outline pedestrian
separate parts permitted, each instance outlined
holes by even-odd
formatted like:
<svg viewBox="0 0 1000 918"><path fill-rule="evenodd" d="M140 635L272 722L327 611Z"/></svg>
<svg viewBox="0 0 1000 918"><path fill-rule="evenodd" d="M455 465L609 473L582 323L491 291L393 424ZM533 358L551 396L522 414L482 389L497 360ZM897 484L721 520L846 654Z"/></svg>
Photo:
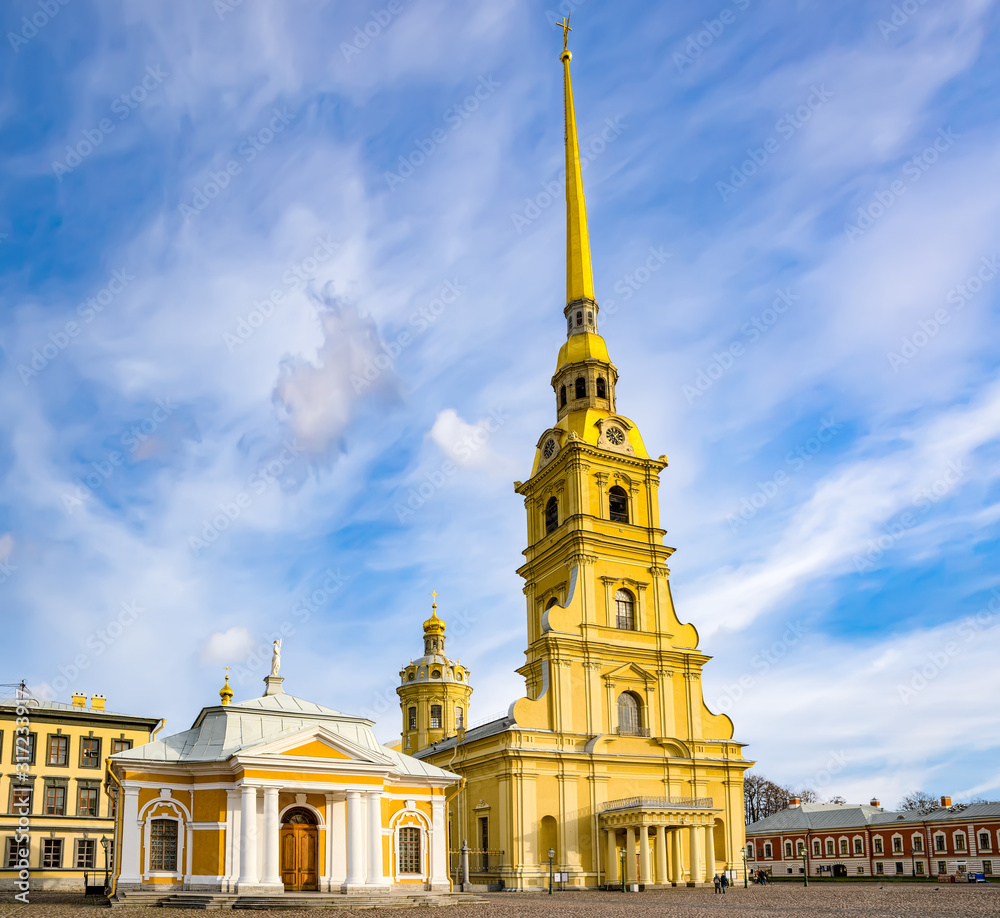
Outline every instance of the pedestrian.
<svg viewBox="0 0 1000 918"><path fill-rule="evenodd" d="M717 894L720 892L721 884L720 875L716 874L713 879L715 893Z"/></svg>
<svg viewBox="0 0 1000 918"><path fill-rule="evenodd" d="M721 892L725 895L729 882L728 877L726 873L723 873L720 878Z"/></svg>

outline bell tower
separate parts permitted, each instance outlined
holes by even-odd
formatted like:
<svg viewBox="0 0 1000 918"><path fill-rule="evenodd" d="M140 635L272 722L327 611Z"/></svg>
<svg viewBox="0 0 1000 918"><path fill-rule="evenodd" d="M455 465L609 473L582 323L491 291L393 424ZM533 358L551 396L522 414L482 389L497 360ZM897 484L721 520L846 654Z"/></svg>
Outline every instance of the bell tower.
<svg viewBox="0 0 1000 918"><path fill-rule="evenodd" d="M525 579L528 644L525 663L519 670L526 680L527 696L511 708L517 722L566 734L701 738L711 722L711 735L729 738L733 731L727 717L710 714L701 699L700 668L709 658L697 651L697 630L678 621L670 595L668 560L674 549L665 546L659 515L659 475L667 466L667 457L650 458L636 423L618 411L616 396L618 371L598 330L599 306L594 293L589 235L570 70L571 51L561 53L564 81L567 229L566 340L560 348L551 382L556 398L555 424L538 437L530 479L514 484L525 503L528 544L519 574Z"/></svg>
<svg viewBox="0 0 1000 918"><path fill-rule="evenodd" d="M436 593L432 593L432 616L423 623L424 643L424 655L403 667L399 674L401 683L397 690L400 700L402 716L402 751L412 754L448 737L464 735L468 725L469 702L472 692L469 682L469 671L456 660L452 660L444 655L446 623L437 616Z"/></svg>

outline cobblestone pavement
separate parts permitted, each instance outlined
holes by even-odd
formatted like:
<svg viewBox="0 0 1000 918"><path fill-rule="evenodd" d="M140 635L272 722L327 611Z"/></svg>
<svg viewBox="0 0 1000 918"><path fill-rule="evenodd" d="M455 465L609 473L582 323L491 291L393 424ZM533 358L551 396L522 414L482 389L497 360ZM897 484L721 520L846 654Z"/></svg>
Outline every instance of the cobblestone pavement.
<svg viewBox="0 0 1000 918"><path fill-rule="evenodd" d="M733 888L724 896L709 888L657 890L634 894L615 892L569 892L552 895L533 893L508 893L483 895L484 903L436 909L432 915L448 918L614 918L788 918L807 916L835 916L839 918L1000 918L1000 884L984 886L938 884L837 884L803 886L776 884L766 888ZM106 915L110 918L188 918L199 913L188 910L136 907L94 912L104 902L79 896L37 892L27 906L12 901L10 892L0 902L0 915L24 918L69 918ZM307 910L235 911L235 915L316 918L322 915L351 915L351 910L339 908ZM427 913L422 910L379 908L373 918L410 918Z"/></svg>

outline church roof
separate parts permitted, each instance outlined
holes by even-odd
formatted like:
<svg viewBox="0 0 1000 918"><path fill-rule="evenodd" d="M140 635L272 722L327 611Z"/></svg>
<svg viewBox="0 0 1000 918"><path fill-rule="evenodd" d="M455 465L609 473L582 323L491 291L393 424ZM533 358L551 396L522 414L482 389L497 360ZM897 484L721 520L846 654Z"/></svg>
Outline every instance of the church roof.
<svg viewBox="0 0 1000 918"><path fill-rule="evenodd" d="M405 775L459 778L447 771L385 748L377 741L370 720L346 714L304 699L280 692L228 705L203 708L191 729L116 754L111 760L125 765L141 762L188 764L223 762L239 753L248 753L317 726L337 735L357 751L357 757L389 767L391 771Z"/></svg>

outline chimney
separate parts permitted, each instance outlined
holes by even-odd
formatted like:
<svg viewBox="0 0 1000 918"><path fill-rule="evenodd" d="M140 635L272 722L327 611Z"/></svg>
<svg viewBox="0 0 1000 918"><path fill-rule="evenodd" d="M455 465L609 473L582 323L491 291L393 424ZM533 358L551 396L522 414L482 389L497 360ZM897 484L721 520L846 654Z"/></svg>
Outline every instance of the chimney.
<svg viewBox="0 0 1000 918"><path fill-rule="evenodd" d="M942 807L947 808L952 806L952 798L949 796L940 796L940 803Z"/></svg>
<svg viewBox="0 0 1000 918"><path fill-rule="evenodd" d="M95 694L91 699L91 710L104 711L106 698L103 694Z"/></svg>
<svg viewBox="0 0 1000 918"><path fill-rule="evenodd" d="M789 807L795 807L801 805L801 798L797 796L792 796L789 800Z"/></svg>
<svg viewBox="0 0 1000 918"><path fill-rule="evenodd" d="M870 806L880 808L881 806L879 799L873 797L870 802Z"/></svg>
<svg viewBox="0 0 1000 918"><path fill-rule="evenodd" d="M86 707L87 697L85 693L79 692L74 692L71 697L73 706L82 708Z"/></svg>

